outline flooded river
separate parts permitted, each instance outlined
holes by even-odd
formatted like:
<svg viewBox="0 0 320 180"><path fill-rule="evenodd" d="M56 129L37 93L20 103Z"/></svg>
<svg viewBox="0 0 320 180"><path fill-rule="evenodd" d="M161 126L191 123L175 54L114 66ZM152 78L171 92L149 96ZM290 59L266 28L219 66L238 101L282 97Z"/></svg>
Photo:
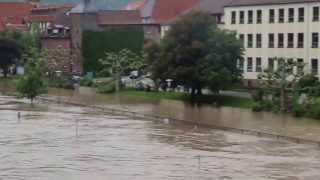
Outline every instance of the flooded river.
<svg viewBox="0 0 320 180"><path fill-rule="evenodd" d="M169 100L154 100L142 97L126 96L121 96L98 94L91 88L81 88L77 91L51 88L49 91L49 95L75 102L85 103L89 105L96 105L125 110L144 113L147 114L163 116L174 119L179 119L205 125L209 125L248 130L274 134L296 138L298 138L320 142L320 120L317 120L305 118L295 118L288 114L264 112L253 112L249 109L244 109L228 107L222 107L218 108L211 105L195 105L185 102ZM0 92L14 91L14 88L0 83Z"/></svg>
<svg viewBox="0 0 320 180"><path fill-rule="evenodd" d="M95 93L93 89L87 88L81 88L80 91L73 91L57 89L51 89L49 92L50 95L58 96L62 96L66 99L72 101L90 104L100 105L119 109L145 113L148 114L166 116L171 118L184 120L205 125L210 125L257 131L304 139L311 140L320 141L320 120L316 120L305 118L296 118L291 116L291 115L278 113L278 114L266 112L253 112L249 109L243 109L227 107L222 107L218 108L208 105L192 105L192 104L179 101L167 100L152 100L141 97L122 96L118 97L114 95L104 95Z"/></svg>
<svg viewBox="0 0 320 180"><path fill-rule="evenodd" d="M315 146L298 144L270 139L236 134L212 129L196 128L192 125L174 124L129 118L124 116L113 116L96 112L92 109L58 104L37 104L33 107L22 100L16 100L10 97L0 96L0 180L86 180L90 179L99 180L104 180L108 179L117 180L135 179L140 180L198 180L223 180L227 179L246 180L317 180L320 176L320 148ZM143 106L138 105L138 110ZM18 117L18 112L22 114Z"/></svg>

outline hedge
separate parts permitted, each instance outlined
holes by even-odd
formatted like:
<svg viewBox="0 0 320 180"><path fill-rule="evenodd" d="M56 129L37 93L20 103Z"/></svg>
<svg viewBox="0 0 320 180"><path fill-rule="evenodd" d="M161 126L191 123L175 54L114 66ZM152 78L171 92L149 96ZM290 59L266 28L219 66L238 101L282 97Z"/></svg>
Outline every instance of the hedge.
<svg viewBox="0 0 320 180"><path fill-rule="evenodd" d="M144 34L143 30L141 26L134 26L130 27L116 27L112 28L102 31L87 31L83 32L82 37L82 54L84 58L83 66L85 72L96 72L100 71L99 66L98 60L102 58L106 51L113 52L118 51L125 48L129 49L134 52L141 52L143 46L144 38Z"/></svg>

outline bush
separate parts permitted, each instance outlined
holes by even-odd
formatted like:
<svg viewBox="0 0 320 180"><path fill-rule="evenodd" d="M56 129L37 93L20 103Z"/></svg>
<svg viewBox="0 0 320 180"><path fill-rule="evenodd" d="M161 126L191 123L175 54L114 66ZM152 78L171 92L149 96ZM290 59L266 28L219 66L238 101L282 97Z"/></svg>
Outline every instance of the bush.
<svg viewBox="0 0 320 180"><path fill-rule="evenodd" d="M111 82L107 82L109 83L102 84L97 87L97 92L100 93L105 94L114 93L116 89L115 87L115 83L113 81Z"/></svg>
<svg viewBox="0 0 320 180"><path fill-rule="evenodd" d="M318 85L319 86L312 87L308 87L304 88L301 92L303 92L309 95L309 96L316 97L320 96L320 86Z"/></svg>
<svg viewBox="0 0 320 180"><path fill-rule="evenodd" d="M256 112L260 112L264 110L261 104L262 103L255 103L252 108L252 111Z"/></svg>
<svg viewBox="0 0 320 180"><path fill-rule="evenodd" d="M319 85L319 83L318 78L312 75L306 75L302 77L298 82L298 88L314 87L318 85Z"/></svg>
<svg viewBox="0 0 320 180"><path fill-rule="evenodd" d="M251 93L251 94L254 101L257 102L263 101L264 91L262 89L258 89L254 91Z"/></svg>
<svg viewBox="0 0 320 180"><path fill-rule="evenodd" d="M319 104L315 105L316 106L310 108L307 113L307 117L313 118L316 119L320 119L320 104Z"/></svg>
<svg viewBox="0 0 320 180"><path fill-rule="evenodd" d="M82 78L80 82L80 85L83 86L90 87L94 85L93 79L88 76L86 76Z"/></svg>
<svg viewBox="0 0 320 180"><path fill-rule="evenodd" d="M72 76L63 76L65 77L57 78L53 79L49 81L49 86L52 87L58 88L69 89L74 89L73 81L71 77Z"/></svg>
<svg viewBox="0 0 320 180"><path fill-rule="evenodd" d="M320 99L318 99L320 98L316 99L314 103L310 104L307 109L307 117L313 118L316 119L320 119Z"/></svg>
<svg viewBox="0 0 320 180"><path fill-rule="evenodd" d="M47 92L47 83L44 78L44 76L41 70L42 68L42 61L39 61L39 59L37 59L37 56L33 54L31 57L36 59L36 61L29 61L26 66L26 74L19 79L17 86L17 91L19 92L20 96L21 97L25 97L31 100L31 102L39 95Z"/></svg>
<svg viewBox="0 0 320 180"><path fill-rule="evenodd" d="M301 117L305 115L305 108L301 105L296 102L293 102L291 108L291 113L296 117Z"/></svg>
<svg viewBox="0 0 320 180"><path fill-rule="evenodd" d="M274 105L274 102L267 100L265 101L258 102L253 106L252 110L257 112L264 111L278 111L278 107Z"/></svg>
<svg viewBox="0 0 320 180"><path fill-rule="evenodd" d="M107 69L105 68L97 72L96 76L99 77L110 77L113 75L110 73L110 69Z"/></svg>

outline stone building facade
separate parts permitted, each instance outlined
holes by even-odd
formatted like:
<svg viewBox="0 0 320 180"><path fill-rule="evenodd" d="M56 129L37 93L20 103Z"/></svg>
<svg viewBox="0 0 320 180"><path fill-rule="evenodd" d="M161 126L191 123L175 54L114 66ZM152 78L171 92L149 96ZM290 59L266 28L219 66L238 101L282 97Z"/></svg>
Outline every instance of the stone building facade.
<svg viewBox="0 0 320 180"><path fill-rule="evenodd" d="M68 27L60 26L50 26L46 32L42 34L41 39L41 47L45 57L45 62L46 70L50 75L54 75L56 72L60 71L64 74L82 74L82 69L81 64L75 59L73 54L70 30Z"/></svg>

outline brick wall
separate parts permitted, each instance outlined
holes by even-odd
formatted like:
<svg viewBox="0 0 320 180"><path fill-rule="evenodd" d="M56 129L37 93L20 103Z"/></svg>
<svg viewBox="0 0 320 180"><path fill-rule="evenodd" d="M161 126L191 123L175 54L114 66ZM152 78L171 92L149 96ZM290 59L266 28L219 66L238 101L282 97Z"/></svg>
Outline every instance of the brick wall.
<svg viewBox="0 0 320 180"><path fill-rule="evenodd" d="M46 38L42 38L41 41L41 45L42 49L55 49L59 48L66 49L71 49L71 39L69 38L59 38L55 37L51 38L50 37Z"/></svg>
<svg viewBox="0 0 320 180"><path fill-rule="evenodd" d="M61 38L55 37L46 37L41 39L41 43L42 51L44 52L45 58L46 72L53 74L57 71L61 71L65 74L80 74L82 73L82 69L81 62L76 59L73 54L71 46L71 39L67 37L64 38L60 37Z"/></svg>
<svg viewBox="0 0 320 180"><path fill-rule="evenodd" d="M47 49L44 51L45 57L45 61L46 71L50 73L50 74L54 74L57 71L61 71L65 74L66 73L70 73L71 69L72 58L70 49L64 49L61 48L57 49Z"/></svg>

